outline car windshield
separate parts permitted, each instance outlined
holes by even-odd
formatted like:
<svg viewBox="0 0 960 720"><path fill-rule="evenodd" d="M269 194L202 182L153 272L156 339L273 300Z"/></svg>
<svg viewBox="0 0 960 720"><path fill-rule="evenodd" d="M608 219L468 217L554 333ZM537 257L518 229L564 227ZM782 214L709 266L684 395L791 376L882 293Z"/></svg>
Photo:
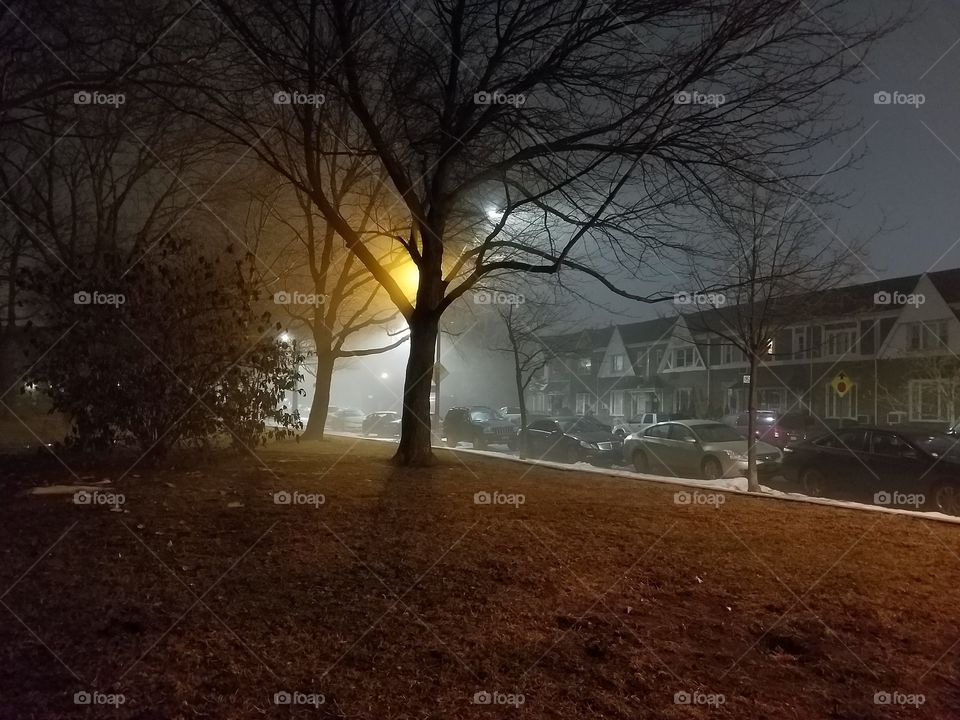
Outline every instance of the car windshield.
<svg viewBox="0 0 960 720"><path fill-rule="evenodd" d="M594 418L588 417L578 417L580 418L567 419L560 421L561 426L565 432L609 432L610 428Z"/></svg>
<svg viewBox="0 0 960 720"><path fill-rule="evenodd" d="M960 442L956 439L939 433L919 433L906 436L910 441L925 451L935 457L939 457L949 454L960 454L960 449L957 447Z"/></svg>
<svg viewBox="0 0 960 720"><path fill-rule="evenodd" d="M470 411L471 420L478 422L485 422L496 419L501 420L505 418L497 412L489 408L484 408L475 408Z"/></svg>
<svg viewBox="0 0 960 720"><path fill-rule="evenodd" d="M704 443L730 442L744 439L735 429L723 424L717 423L713 424L697 425L692 428L697 437Z"/></svg>

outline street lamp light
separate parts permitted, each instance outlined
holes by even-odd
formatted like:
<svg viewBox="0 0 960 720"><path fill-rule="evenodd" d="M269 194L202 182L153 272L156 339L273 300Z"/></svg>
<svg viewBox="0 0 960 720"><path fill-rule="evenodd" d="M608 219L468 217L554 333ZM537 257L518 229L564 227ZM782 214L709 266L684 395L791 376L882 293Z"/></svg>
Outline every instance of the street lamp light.
<svg viewBox="0 0 960 720"><path fill-rule="evenodd" d="M389 379L389 374L386 372L382 372L380 375L380 379L383 380L385 380Z"/></svg>

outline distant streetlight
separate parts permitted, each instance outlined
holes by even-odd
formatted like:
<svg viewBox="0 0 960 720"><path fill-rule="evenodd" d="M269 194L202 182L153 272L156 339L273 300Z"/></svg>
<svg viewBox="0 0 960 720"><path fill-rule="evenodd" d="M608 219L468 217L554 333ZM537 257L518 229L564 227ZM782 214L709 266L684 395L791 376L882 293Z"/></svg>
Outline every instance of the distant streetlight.
<svg viewBox="0 0 960 720"><path fill-rule="evenodd" d="M389 374L386 372L382 372L380 375L380 379L383 380L385 380L389 379Z"/></svg>
<svg viewBox="0 0 960 720"><path fill-rule="evenodd" d="M489 221L496 224L499 223L503 216L503 212L494 206L488 206L485 210L485 214Z"/></svg>

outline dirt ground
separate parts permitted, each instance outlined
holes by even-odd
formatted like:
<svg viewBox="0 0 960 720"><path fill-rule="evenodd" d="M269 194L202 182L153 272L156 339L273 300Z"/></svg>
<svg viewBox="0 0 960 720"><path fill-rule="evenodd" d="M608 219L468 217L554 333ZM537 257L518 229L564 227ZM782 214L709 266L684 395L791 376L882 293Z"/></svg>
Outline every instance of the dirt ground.
<svg viewBox="0 0 960 720"><path fill-rule="evenodd" d="M386 464L391 445L336 439L317 444L278 446L244 458L217 454L187 468L135 466L123 458L92 468L71 460L0 458L0 718L11 718L444 718L666 718L957 718L960 706L960 612L960 527L913 518L731 495L678 505L675 488L441 451L435 469L399 472ZM91 503L75 504L72 495L24 495L30 486L81 483L97 488ZM110 509L108 492L125 496L119 513Z"/></svg>

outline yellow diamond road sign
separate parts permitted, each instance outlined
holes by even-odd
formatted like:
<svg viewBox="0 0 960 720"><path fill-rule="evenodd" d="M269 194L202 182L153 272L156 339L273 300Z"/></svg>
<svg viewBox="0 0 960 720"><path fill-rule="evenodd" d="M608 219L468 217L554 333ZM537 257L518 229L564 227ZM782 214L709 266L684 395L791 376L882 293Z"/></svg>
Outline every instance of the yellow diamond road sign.
<svg viewBox="0 0 960 720"><path fill-rule="evenodd" d="M831 382L831 385L839 397L844 397L849 392L853 385L852 380L842 371L836 375Z"/></svg>

